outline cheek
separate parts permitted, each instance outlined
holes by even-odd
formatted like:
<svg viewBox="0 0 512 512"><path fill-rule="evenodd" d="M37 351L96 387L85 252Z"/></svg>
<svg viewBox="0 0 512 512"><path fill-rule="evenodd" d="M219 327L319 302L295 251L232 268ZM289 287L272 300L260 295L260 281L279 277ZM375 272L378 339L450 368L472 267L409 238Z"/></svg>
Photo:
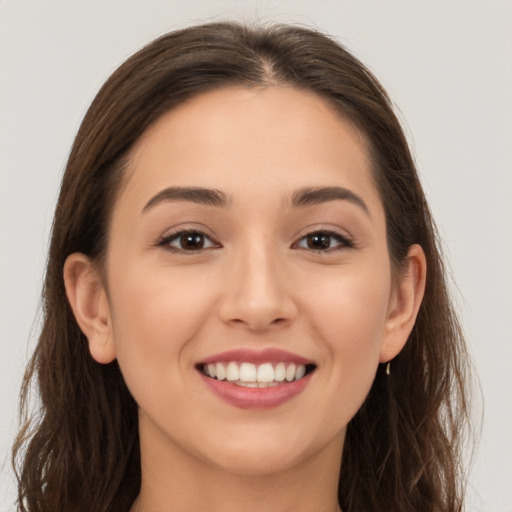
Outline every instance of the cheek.
<svg viewBox="0 0 512 512"><path fill-rule="evenodd" d="M391 276L385 265L375 266L375 271L368 271L368 266L358 272L353 268L349 271L340 270L339 276L316 280L316 286L310 286L307 301L308 306L304 306L310 313L310 325L312 338L325 347L325 357L324 364L329 370L328 374L333 389L338 389L346 404L352 404L350 414L354 414L361 404L370 388L378 365L381 348L385 335L386 321L389 303Z"/></svg>
<svg viewBox="0 0 512 512"><path fill-rule="evenodd" d="M388 266L376 263L373 268L369 265L354 265L349 268L340 268L338 272L328 272L316 275L313 282L308 283L304 288L303 295L304 308L310 310L315 325L322 333L333 349L343 347L352 348L358 352L357 348L374 344L381 340L389 306L391 278Z"/></svg>
<svg viewBox="0 0 512 512"><path fill-rule="evenodd" d="M200 288L198 282L190 281L190 275L180 277L180 273L132 271L131 277L123 278L123 272L116 272L111 279L111 288L116 294L111 298L113 327L117 358L126 382L135 397L141 392L138 388L157 389L168 383L171 388L180 384L180 375L183 370L182 365L190 362L191 357L187 357L190 341L205 322L207 309L203 303L210 301L207 287Z"/></svg>

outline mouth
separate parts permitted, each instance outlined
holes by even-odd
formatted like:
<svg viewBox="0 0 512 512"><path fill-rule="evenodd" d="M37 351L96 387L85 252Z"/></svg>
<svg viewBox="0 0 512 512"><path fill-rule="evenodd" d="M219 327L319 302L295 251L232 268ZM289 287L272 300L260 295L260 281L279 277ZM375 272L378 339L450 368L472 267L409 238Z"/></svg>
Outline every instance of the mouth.
<svg viewBox="0 0 512 512"><path fill-rule="evenodd" d="M279 362L266 362L261 364L257 364L249 362L229 361L212 363L202 363L197 365L197 369L206 377L219 381L224 381L239 386L251 388L267 388L286 384L300 380L313 372L317 366L313 364L293 363L281 361Z"/></svg>
<svg viewBox="0 0 512 512"><path fill-rule="evenodd" d="M243 409L254 408L268 408L278 406L297 396L305 389L317 367L313 362L292 353L277 349L268 349L260 351L242 349L229 351L206 359L195 365L203 381L212 392L227 403Z"/></svg>

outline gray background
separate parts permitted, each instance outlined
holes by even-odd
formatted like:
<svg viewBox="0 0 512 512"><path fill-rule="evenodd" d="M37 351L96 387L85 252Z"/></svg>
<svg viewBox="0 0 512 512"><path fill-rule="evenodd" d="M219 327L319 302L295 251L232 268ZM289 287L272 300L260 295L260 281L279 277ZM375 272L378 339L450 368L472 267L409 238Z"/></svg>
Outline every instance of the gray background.
<svg viewBox="0 0 512 512"><path fill-rule="evenodd" d="M7 457L16 429L16 399L24 367L38 332L38 301L54 204L62 171L77 127L97 89L121 61L152 38L169 30L196 22L232 17L243 20L299 22L319 27L340 39L375 72L398 105L423 178L425 188L442 233L458 290L454 290L479 376L484 406L475 408L477 419L484 412L481 440L474 458L468 511L512 512L512 370L512 285L512 72L511 3L507 1L353 1L198 1L51 1L0 0L0 465L0 511L7 511L16 493Z"/></svg>

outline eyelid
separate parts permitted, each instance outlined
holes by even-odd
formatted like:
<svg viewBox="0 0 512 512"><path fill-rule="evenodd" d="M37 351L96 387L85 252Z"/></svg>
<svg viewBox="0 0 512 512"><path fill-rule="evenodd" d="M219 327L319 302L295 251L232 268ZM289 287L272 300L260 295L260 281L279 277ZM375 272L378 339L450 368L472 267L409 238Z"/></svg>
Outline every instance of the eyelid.
<svg viewBox="0 0 512 512"><path fill-rule="evenodd" d="M296 241L292 243L291 248L303 250L318 254L327 254L349 249L353 249L357 246L352 236L345 231L336 227L319 225L315 226L310 225L302 229L302 234L298 233L295 237ZM180 253L188 255L201 252L215 248L221 248L222 244L217 241L217 237L211 234L209 229L205 227L182 226L177 226L167 231L156 241L155 246L164 248L172 252ZM209 246L200 248L195 250L188 250L170 245L171 242L186 234L197 234L202 236L209 241ZM316 234L321 234L329 236L339 241L334 247L329 247L325 249L319 248L301 247L300 244L306 238Z"/></svg>
<svg viewBox="0 0 512 512"><path fill-rule="evenodd" d="M356 246L352 236L335 228L330 227L328 228L319 226L319 227L309 229L307 232L299 236L296 242L292 243L292 248L300 249L319 254L326 254L354 248ZM337 246L324 249L316 249L305 247L300 247L299 243L308 237L316 234L322 234L330 236L336 239L340 242Z"/></svg>
<svg viewBox="0 0 512 512"><path fill-rule="evenodd" d="M207 233L205 229L202 229L190 227L187 228L183 227L176 227L162 235L158 240L155 245L176 253L191 255L191 254L198 253L214 248L219 248L223 246L211 235ZM169 245L172 241L177 240L182 236L187 234L197 234L203 236L211 242L210 246L201 248L196 250L187 250Z"/></svg>

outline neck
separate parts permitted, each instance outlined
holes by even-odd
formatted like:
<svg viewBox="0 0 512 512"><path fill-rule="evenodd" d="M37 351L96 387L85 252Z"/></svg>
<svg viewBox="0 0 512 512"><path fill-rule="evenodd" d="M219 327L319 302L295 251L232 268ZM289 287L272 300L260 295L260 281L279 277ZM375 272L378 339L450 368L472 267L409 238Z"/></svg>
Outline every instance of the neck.
<svg viewBox="0 0 512 512"><path fill-rule="evenodd" d="M218 467L194 457L184 451L166 438L164 443L155 442L159 434L144 437L144 429L141 429L142 484L140 493L130 512L164 512L168 510L178 510L182 512L194 512L207 510L211 512L259 512L263 509L267 512L311 512L338 512L337 491L343 441L342 435L335 438L322 450L290 467L267 473L245 474Z"/></svg>

